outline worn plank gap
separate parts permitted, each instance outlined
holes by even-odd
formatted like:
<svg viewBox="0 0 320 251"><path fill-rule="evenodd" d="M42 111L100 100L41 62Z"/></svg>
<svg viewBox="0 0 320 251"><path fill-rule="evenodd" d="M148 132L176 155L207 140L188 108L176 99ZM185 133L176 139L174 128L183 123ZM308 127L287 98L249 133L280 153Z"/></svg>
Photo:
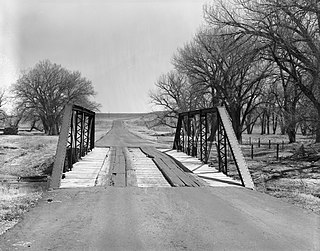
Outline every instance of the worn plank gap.
<svg viewBox="0 0 320 251"><path fill-rule="evenodd" d="M141 147L141 149L147 156L151 157L159 169L163 174L171 185L174 186L187 186L196 187L203 186L203 183L190 174L190 172L186 172L170 157L154 148L155 147Z"/></svg>
<svg viewBox="0 0 320 251"><path fill-rule="evenodd" d="M127 186L126 160L124 150L125 152L124 147L120 147L116 146L118 147L111 147L111 153L110 170L109 174L110 180L109 185L119 187L123 187Z"/></svg>

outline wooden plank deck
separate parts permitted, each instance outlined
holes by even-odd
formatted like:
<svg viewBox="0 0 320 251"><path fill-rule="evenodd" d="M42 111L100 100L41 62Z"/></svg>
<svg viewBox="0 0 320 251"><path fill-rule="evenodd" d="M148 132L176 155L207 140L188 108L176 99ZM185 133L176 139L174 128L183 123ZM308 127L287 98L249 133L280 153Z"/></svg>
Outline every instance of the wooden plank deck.
<svg viewBox="0 0 320 251"><path fill-rule="evenodd" d="M78 162L73 165L73 169L70 171L65 173L65 178L61 180L60 188L84 187L91 187L95 186L99 174L105 163L107 156L109 152L109 148L95 148L85 156Z"/></svg>
<svg viewBox="0 0 320 251"><path fill-rule="evenodd" d="M212 186L239 186L240 182L236 181L213 168L203 164L198 159L189 156L184 153L173 150L169 150L164 153L152 147L131 148L121 147L113 147L109 148L96 148L78 162L74 164L72 171L65 173L66 178L61 181L61 188L84 187L92 187L96 185L105 185L121 187L131 186L134 187L189 187Z"/></svg>
<svg viewBox="0 0 320 251"><path fill-rule="evenodd" d="M153 159L154 162L167 180L172 186L177 187L194 187L205 186L205 183L196 177L191 172L187 170L183 170L181 164L179 164L172 158L164 153L160 152L156 148L152 147L141 147L142 152L144 152L148 156Z"/></svg>
<svg viewBox="0 0 320 251"><path fill-rule="evenodd" d="M241 182L233 179L220 172L213 167L211 167L207 164L203 164L200 160L195 157L192 157L183 152L179 152L175 150L164 150L166 154L170 155L181 163L187 168L195 174L210 186L216 187L231 186L241 186Z"/></svg>
<svg viewBox="0 0 320 251"><path fill-rule="evenodd" d="M109 179L109 185L114 186L120 187L124 187L127 186L126 162L126 161L123 147L111 147L110 152L110 158Z"/></svg>
<svg viewBox="0 0 320 251"><path fill-rule="evenodd" d="M129 172L131 171L132 175L135 179L135 184L131 186L144 187L171 187L160 171L152 160L152 159L148 157L138 148L128 148L128 158L130 161L130 170L127 170L128 174L128 181L129 179Z"/></svg>

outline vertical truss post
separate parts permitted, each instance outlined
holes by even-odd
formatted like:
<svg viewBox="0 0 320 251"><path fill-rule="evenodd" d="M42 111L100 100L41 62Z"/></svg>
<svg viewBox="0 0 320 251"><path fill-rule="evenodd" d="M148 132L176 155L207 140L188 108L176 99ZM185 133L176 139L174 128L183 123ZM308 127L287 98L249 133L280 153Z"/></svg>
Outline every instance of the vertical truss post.
<svg viewBox="0 0 320 251"><path fill-rule="evenodd" d="M70 139L70 148L69 152L70 150L69 164L68 169L72 168L73 160L73 155L74 151L73 146L74 141L73 136L74 132L73 119L74 121L73 111L71 117L70 132L69 131Z"/></svg>
<svg viewBox="0 0 320 251"><path fill-rule="evenodd" d="M92 123L91 138L90 150L92 150L94 148L95 142L95 114L93 114L92 117Z"/></svg>
<svg viewBox="0 0 320 251"><path fill-rule="evenodd" d="M199 124L200 128L199 127L200 133L200 160L204 162L205 163L207 163L207 113L203 113L201 109L200 112L200 120Z"/></svg>
<svg viewBox="0 0 320 251"><path fill-rule="evenodd" d="M174 141L173 149L176 150L180 151L182 147L181 146L181 139L182 123L182 116L180 115L179 114L178 118L176 130Z"/></svg>
<svg viewBox="0 0 320 251"><path fill-rule="evenodd" d="M225 174L227 174L227 141L226 134L223 127L220 117L218 117L218 144L217 151L218 149L219 167L219 171Z"/></svg>
<svg viewBox="0 0 320 251"><path fill-rule="evenodd" d="M190 141L191 132L190 128L191 130L190 121L190 115L188 112L187 119L187 154L190 155L191 151L190 151L191 149L191 145L190 147L191 142Z"/></svg>
<svg viewBox="0 0 320 251"><path fill-rule="evenodd" d="M228 162L228 152L227 154L228 145L226 133L224 129L223 128L224 143L223 141L224 147L224 159L225 157L224 162L225 160L224 165L224 171L223 173L227 175L228 171L227 172Z"/></svg>
<svg viewBox="0 0 320 251"><path fill-rule="evenodd" d="M200 110L199 124L200 128L200 160L203 161L203 149L202 151L203 147L203 128L202 115L202 111Z"/></svg>
<svg viewBox="0 0 320 251"><path fill-rule="evenodd" d="M79 141L79 116L78 111L75 111L75 160L73 161L77 162L79 159L79 148L80 150Z"/></svg>
<svg viewBox="0 0 320 251"><path fill-rule="evenodd" d="M195 151L195 126L194 124L195 118L196 117L192 116L190 118L190 142L191 156L196 156Z"/></svg>
<svg viewBox="0 0 320 251"><path fill-rule="evenodd" d="M87 137L87 142L86 149L87 147L87 152L91 151L92 147L91 149L91 144L92 136L91 138L92 128L92 116L89 116L88 114L88 122Z"/></svg>
<svg viewBox="0 0 320 251"><path fill-rule="evenodd" d="M83 111L81 113L81 124L80 141L80 157L86 156L85 155L85 151L84 146L85 146L84 142L85 126L85 115Z"/></svg>
<svg viewBox="0 0 320 251"><path fill-rule="evenodd" d="M185 143L186 129L185 116L181 116L182 118L181 117L182 121L181 135L182 143L182 147L181 151L184 152L186 152L186 146L185 148L186 141Z"/></svg>
<svg viewBox="0 0 320 251"><path fill-rule="evenodd" d="M208 144L208 128L207 113L205 113L205 123L204 125L205 129L204 136L205 142L204 146L205 150L204 152L205 154L204 153L205 157L205 163L207 163L209 159Z"/></svg>
<svg viewBox="0 0 320 251"><path fill-rule="evenodd" d="M66 172L72 169L72 164L73 151L72 147L73 143L73 136L72 138L73 130L73 112L71 112L71 119L70 126L68 134L68 139L66 151L65 163L64 164L63 172Z"/></svg>
<svg viewBox="0 0 320 251"><path fill-rule="evenodd" d="M88 115L84 113L84 136L83 134L84 140L84 154L85 156L88 152L89 138L89 115Z"/></svg>

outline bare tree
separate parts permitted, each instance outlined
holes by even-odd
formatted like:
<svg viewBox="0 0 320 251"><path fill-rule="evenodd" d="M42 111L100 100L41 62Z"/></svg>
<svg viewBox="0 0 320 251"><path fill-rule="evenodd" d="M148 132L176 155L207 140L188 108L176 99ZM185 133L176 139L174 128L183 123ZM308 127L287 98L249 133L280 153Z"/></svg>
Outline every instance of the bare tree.
<svg viewBox="0 0 320 251"><path fill-rule="evenodd" d="M152 103L157 106L162 108L163 112L157 113L157 117L158 123L173 127L176 125L169 122L178 117L178 113L194 108L195 101L193 95L194 97L194 92L191 91L191 86L188 81L187 77L175 71L172 71L168 73L161 75L156 83L156 89L150 92L149 95Z"/></svg>
<svg viewBox="0 0 320 251"><path fill-rule="evenodd" d="M317 117L316 142L320 142L320 45L319 41L320 33L320 5L318 0L299 0L295 1L289 0L256 0L252 1L242 0L237 0L236 5L237 11L223 4L219 6L207 6L205 11L207 22L217 25L237 28L234 33L256 37L261 44L266 47L275 46L277 50L283 52L277 54L278 64L282 70L292 77L295 83L312 103L317 111ZM303 81L297 80L297 69L303 76Z"/></svg>
<svg viewBox="0 0 320 251"><path fill-rule="evenodd" d="M95 93L91 82L85 78L81 76L80 72L72 72L67 70L59 65L52 63L48 60L40 62L27 72L24 72L22 75L13 86L13 91L18 102L18 107L23 107L23 112L27 114L29 118L32 114L41 120L45 133L52 135L58 134L61 121L62 111L65 105L70 102L79 104L87 107L91 105L94 107L97 106L88 99L96 94Z"/></svg>
<svg viewBox="0 0 320 251"><path fill-rule="evenodd" d="M269 75L268 64L259 62L259 50L256 50L255 41L245 38L227 35L226 30L219 30L214 27L208 27L197 34L194 40L183 48L179 50L179 54L174 57L174 64L177 70L186 74L197 80L194 84L198 84L202 89L211 94L211 104L214 106L220 103L225 105L232 118L233 126L237 137L240 141L243 129L246 125L246 117L258 106L257 98L261 93L261 86Z"/></svg>
<svg viewBox="0 0 320 251"><path fill-rule="evenodd" d="M5 91L4 89L0 89L0 121L4 121L6 117L6 113L3 108L3 107L6 102Z"/></svg>

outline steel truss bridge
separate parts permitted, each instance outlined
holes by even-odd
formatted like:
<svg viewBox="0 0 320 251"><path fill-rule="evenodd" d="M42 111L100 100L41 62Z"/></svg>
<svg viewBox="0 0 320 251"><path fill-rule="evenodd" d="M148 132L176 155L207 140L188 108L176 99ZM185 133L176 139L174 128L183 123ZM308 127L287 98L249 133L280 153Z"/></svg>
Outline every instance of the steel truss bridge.
<svg viewBox="0 0 320 251"><path fill-rule="evenodd" d="M215 148L217 152L218 158L219 171L227 175L228 175L228 153L230 152L238 172L243 186L254 189L254 185L246 163L233 129L230 117L225 108L226 107L217 107L213 108L203 109L180 113L178 119L176 131L174 140L173 149L184 152L190 156L197 157L204 163L208 163L211 151Z"/></svg>
<svg viewBox="0 0 320 251"><path fill-rule="evenodd" d="M173 149L184 152L191 156L199 158L204 163L208 163L210 155L213 149L217 149L219 171L228 176L230 158L228 153L231 153L233 162L238 172L242 185L250 189L254 189L254 185L246 163L235 135L229 115L224 107L217 107L213 108L185 112L179 114L175 136L174 140ZM67 172L72 170L73 165L94 148L95 132L95 113L85 108L71 104L65 106L63 119L57 149L50 185L51 188L59 188L61 183L61 177Z"/></svg>

